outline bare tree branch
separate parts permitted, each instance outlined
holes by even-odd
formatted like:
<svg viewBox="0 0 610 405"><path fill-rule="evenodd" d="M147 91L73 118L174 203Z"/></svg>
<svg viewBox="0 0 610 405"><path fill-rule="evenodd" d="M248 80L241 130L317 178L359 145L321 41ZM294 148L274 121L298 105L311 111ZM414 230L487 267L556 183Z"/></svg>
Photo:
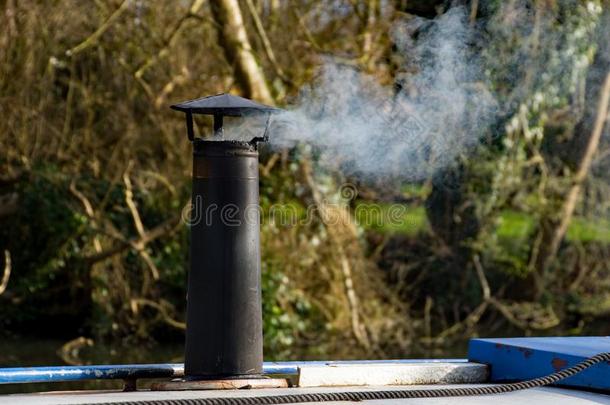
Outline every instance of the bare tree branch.
<svg viewBox="0 0 610 405"><path fill-rule="evenodd" d="M265 103L273 104L273 100L263 72L256 60L249 40L238 0L217 0L210 3L211 9L215 19L218 23L218 38L224 52L227 61L235 70L235 75L239 84L247 97L253 98Z"/></svg>
<svg viewBox="0 0 610 405"><path fill-rule="evenodd" d="M173 26L168 35L163 42L162 48L158 50L156 54L149 58L140 66L135 70L134 77L138 80L142 78L147 69L151 67L160 60L170 55L169 48L181 32L185 25L186 21L196 16L195 15L201 8L204 3L204 0L194 0L187 14L183 15Z"/></svg>
<svg viewBox="0 0 610 405"><path fill-rule="evenodd" d="M135 246L145 245L160 237L170 233L176 229L180 223L180 215L177 215L168 219L156 227L146 233L145 237L137 238L122 242L116 246L107 250L94 255L84 257L84 259L87 263L92 264L109 258L126 250Z"/></svg>
<svg viewBox="0 0 610 405"><path fill-rule="evenodd" d="M371 344L366 328L361 321L360 306L358 296L355 290L354 285L351 266L342 243L335 234L336 224L329 225L327 220L338 213L333 214L329 212L330 207L326 204L314 180L311 172L311 168L308 162L303 162L303 171L305 180L311 191L315 203L319 211L321 220L328 230L329 235L334 245L339 258L349 309L352 329L354 336L361 346L370 350Z"/></svg>
<svg viewBox="0 0 610 405"><path fill-rule="evenodd" d="M608 106L610 95L610 47L607 39L610 32L610 11L609 7L604 7L596 27L595 40L598 47L591 65L588 69L585 85L585 90L589 97L584 107L584 113L574 129L573 146L576 151L583 150L576 165L576 171L572 178L568 178L572 183L565 196L560 202L561 205L554 210L556 215L543 217L540 226L540 245L538 251L531 254L530 261L533 271L536 290L536 298L540 298L546 289L546 276L562 242L569 226L580 195L582 186L588 176L592 160L598 149L603 130L608 114Z"/></svg>
<svg viewBox="0 0 610 405"><path fill-rule="evenodd" d="M263 44L264 49L266 54L276 73L285 83L291 83L291 82L284 73L277 60L269 39L264 28L257 11L255 6L252 0L245 0L247 6L255 24L255 27L260 38Z"/></svg>
<svg viewBox="0 0 610 405"><path fill-rule="evenodd" d="M74 47L66 51L66 55L72 57L83 51L89 47L95 44L97 41L112 25L127 9L131 2L130 0L124 0L121 4L99 28L92 34L83 41Z"/></svg>
<svg viewBox="0 0 610 405"><path fill-rule="evenodd" d="M144 240L146 238L147 234L143 224L136 204L133 198L133 190L131 181L129 177L129 169L124 172L123 179L126 187L125 192L125 200L133 219L137 231L141 238L140 241ZM154 262L146 250L144 243L138 242L132 244L132 245L148 266L150 270L154 280L158 280L160 276L159 271Z"/></svg>
<svg viewBox="0 0 610 405"><path fill-rule="evenodd" d="M476 21L478 11L479 1L477 0L472 0L471 3L471 7L469 19L471 27L472 26L476 23Z"/></svg>
<svg viewBox="0 0 610 405"><path fill-rule="evenodd" d="M70 365L81 365L83 364L82 360L79 356L80 350L85 347L92 347L94 344L94 340L82 336L75 339L73 339L67 342L59 349L57 351L58 356L66 363Z"/></svg>
<svg viewBox="0 0 610 405"><path fill-rule="evenodd" d="M185 322L177 321L169 314L167 306L164 306L160 304L150 300L141 298L131 299L132 308L134 312L137 312L139 306L148 306L156 309L159 313L163 321L169 325L178 329L185 330L186 326Z"/></svg>
<svg viewBox="0 0 610 405"><path fill-rule="evenodd" d="M596 118L583 155L576 172L573 178L573 182L563 202L560 213L558 225L551 231L549 231L550 237L546 242L545 250L538 260L538 270L544 273L557 252L560 244L564 238L576 207L582 186L588 175L592 160L598 148L606 121L608 117L610 94L610 72L608 72L605 77L598 101ZM544 287L539 285L538 290L539 294Z"/></svg>
<svg viewBox="0 0 610 405"><path fill-rule="evenodd" d="M461 330L470 328L477 323L485 312L492 300L490 287L483 268L480 261L479 255L475 254L473 258L473 262L478 279L481 287L483 298L481 303L462 321L454 324L437 335L432 341L441 342L446 338L453 335Z"/></svg>
<svg viewBox="0 0 610 405"><path fill-rule="evenodd" d="M1 295L5 292L8 285L9 280L11 272L11 258L9 250L5 250L4 253L5 259L5 263L3 275L2 279L0 281L0 295Z"/></svg>
<svg viewBox="0 0 610 405"><path fill-rule="evenodd" d="M85 195L79 191L76 187L74 179L70 184L69 189L70 191L83 205L86 213L92 222L93 225L95 225L97 221L94 210L92 205ZM102 249L101 244L97 235L93 239L94 247L95 251L99 253Z"/></svg>

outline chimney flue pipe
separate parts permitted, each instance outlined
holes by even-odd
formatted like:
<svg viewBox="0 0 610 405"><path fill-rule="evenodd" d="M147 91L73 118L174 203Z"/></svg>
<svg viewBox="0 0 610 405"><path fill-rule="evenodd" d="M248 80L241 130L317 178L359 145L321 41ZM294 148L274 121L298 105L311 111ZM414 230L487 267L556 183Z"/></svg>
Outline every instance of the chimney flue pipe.
<svg viewBox="0 0 610 405"><path fill-rule="evenodd" d="M186 347L185 360L185 375L192 376L221 377L261 374L263 361L260 268L259 218L256 209L259 200L258 153L255 147L249 144L226 141L195 141L193 155L193 189L192 194L195 219L191 226L191 265L188 282Z"/></svg>
<svg viewBox="0 0 610 405"><path fill-rule="evenodd" d="M269 115L280 110L231 95L223 94L176 104L172 108L186 113L188 138L193 142L193 175L190 262L187 297L187 320L185 362L185 376L190 379L254 378L262 373L263 351L260 263L259 187L257 142L266 141ZM247 141L230 141L222 139L223 116L243 116L267 114L265 134ZM202 139L194 136L192 114L208 114L214 116L214 137Z"/></svg>

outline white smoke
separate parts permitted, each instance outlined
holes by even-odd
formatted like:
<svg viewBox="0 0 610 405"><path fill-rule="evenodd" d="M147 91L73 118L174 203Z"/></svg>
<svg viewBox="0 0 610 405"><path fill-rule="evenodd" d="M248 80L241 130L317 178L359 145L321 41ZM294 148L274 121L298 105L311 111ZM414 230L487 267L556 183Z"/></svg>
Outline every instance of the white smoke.
<svg viewBox="0 0 610 405"><path fill-rule="evenodd" d="M404 75L405 88L398 91L380 85L372 78L352 68L328 61L320 68L317 80L302 92L295 105L287 108L288 112L274 117L270 133L271 146L277 148L292 147L300 143L311 146L317 154L321 165L330 169L340 169L344 173L364 178L395 177L413 180L422 179L456 161L456 157L476 144L493 118L494 101L484 84L483 73L470 45L474 31L468 26L466 9L457 6L433 21L416 20L394 26L393 39L404 58L410 61L408 70L417 72ZM410 35L417 28L420 32L415 46Z"/></svg>

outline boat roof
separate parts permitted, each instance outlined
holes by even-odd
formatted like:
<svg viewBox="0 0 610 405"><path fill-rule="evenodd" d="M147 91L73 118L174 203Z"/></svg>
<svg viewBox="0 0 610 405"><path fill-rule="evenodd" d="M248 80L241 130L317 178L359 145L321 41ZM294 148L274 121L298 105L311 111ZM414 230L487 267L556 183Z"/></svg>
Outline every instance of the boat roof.
<svg viewBox="0 0 610 405"><path fill-rule="evenodd" d="M434 389L454 387L464 387L464 385L415 385L411 386L361 386L310 388L261 389L245 390L199 391L171 391L101 392L55 392L24 394L15 394L0 397L0 404L43 405L109 404L130 401L167 401L239 397L253 397L276 395L321 393L351 391L377 391L423 389ZM460 405L490 404L499 405L523 403L562 405L581 404L610 404L610 396L598 393L579 391L561 388L538 388L497 395L464 397L430 398L400 399L383 402L396 404L447 405L451 404ZM362 405L374 405L382 402L374 400L357 402ZM481 387L487 385L481 384L469 384L468 387Z"/></svg>

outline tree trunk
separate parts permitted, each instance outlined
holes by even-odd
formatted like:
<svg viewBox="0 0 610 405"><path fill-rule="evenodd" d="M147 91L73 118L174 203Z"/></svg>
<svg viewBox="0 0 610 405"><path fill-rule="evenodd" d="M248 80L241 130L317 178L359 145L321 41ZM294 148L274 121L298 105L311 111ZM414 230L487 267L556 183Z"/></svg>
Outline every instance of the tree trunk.
<svg viewBox="0 0 610 405"><path fill-rule="evenodd" d="M581 153L576 165L576 171L572 179L572 184L561 203L557 216L545 219L541 225L539 250L532 261L538 274L536 287L538 297L543 293L545 286L545 274L556 255L560 245L564 238L574 213L582 187L588 175L592 160L598 148L606 119L608 115L608 105L610 94L610 47L607 40L610 35L610 10L606 8L598 23L597 40L599 48L587 75L586 92L588 101L582 118L575 127L574 138L577 148Z"/></svg>
<svg viewBox="0 0 610 405"><path fill-rule="evenodd" d="M234 69L235 76L246 97L252 98L267 104L272 104L273 100L262 70L255 58L247 33L239 5L238 0L217 0L210 2L211 8L214 18L217 23L218 38L228 62Z"/></svg>
<svg viewBox="0 0 610 405"><path fill-rule="evenodd" d="M374 64L373 51L373 41L374 37L373 33L374 27L376 23L377 11L379 5L377 0L368 0L366 6L365 19L362 32L362 58L367 69L372 69Z"/></svg>

